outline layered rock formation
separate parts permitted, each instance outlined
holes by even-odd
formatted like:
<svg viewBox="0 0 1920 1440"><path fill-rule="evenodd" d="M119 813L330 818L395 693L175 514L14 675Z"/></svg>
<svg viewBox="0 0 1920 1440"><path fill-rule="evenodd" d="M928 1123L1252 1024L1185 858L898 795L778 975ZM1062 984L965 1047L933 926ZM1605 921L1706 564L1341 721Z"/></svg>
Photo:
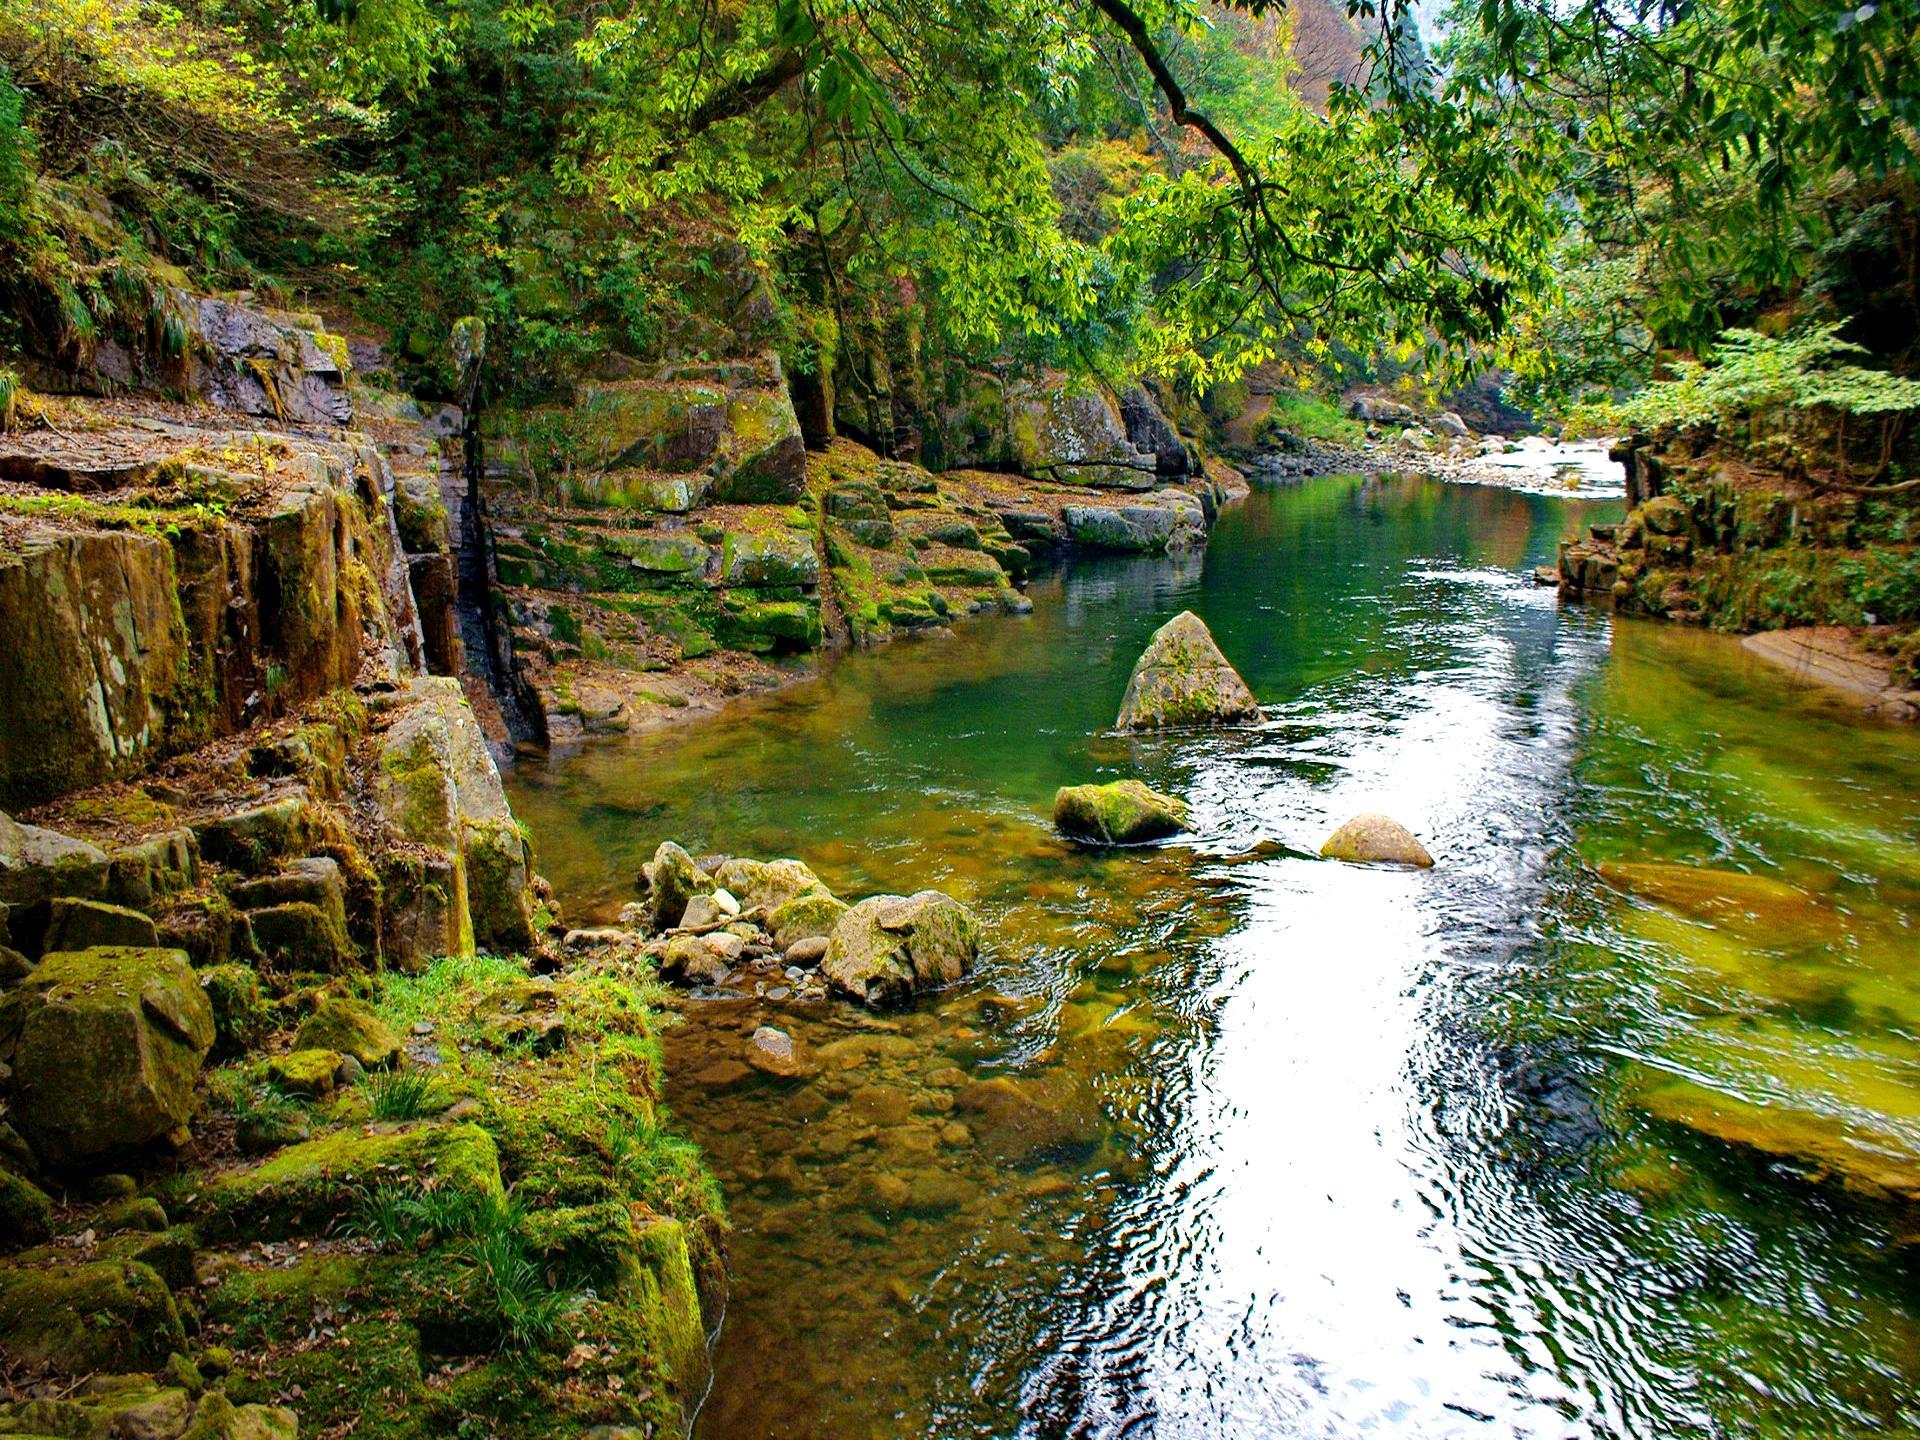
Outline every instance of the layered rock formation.
<svg viewBox="0 0 1920 1440"><path fill-rule="evenodd" d="M706 1385L706 1318L720 1295L719 1220L695 1159L659 1130L652 1013L634 997L654 964L606 957L563 978L535 978L558 922L475 711L451 674L461 663L449 506L461 417L376 390L351 375L344 346L309 319L185 297L190 346L180 361L103 340L79 367L34 369L36 381L82 391L161 385L191 398L36 399L29 420L0 438L0 661L15 679L0 691L0 907L0 1349L13 1390L0 1407L0 1431L24 1434L273 1437L356 1428L415 1435L469 1413L518 1433L581 1433L603 1423L682 1431ZM564 1364L552 1346L562 1324L589 1351ZM464 1375L458 1398L428 1386L434 1370Z"/></svg>
<svg viewBox="0 0 1920 1440"><path fill-rule="evenodd" d="M779 361L767 356L704 366L664 366L578 387L570 403L489 415L486 503L501 613L510 637L512 679L540 737L554 741L620 731L780 680L815 652L838 643L871 644L977 613L1026 609L1019 585L1038 561L1068 547L1155 554L1202 544L1213 516L1241 485L1233 471L1207 465L1143 389L1117 396L1052 375L1005 383L986 377L941 412L937 442L924 447L949 467L940 473L824 432L809 450Z"/></svg>

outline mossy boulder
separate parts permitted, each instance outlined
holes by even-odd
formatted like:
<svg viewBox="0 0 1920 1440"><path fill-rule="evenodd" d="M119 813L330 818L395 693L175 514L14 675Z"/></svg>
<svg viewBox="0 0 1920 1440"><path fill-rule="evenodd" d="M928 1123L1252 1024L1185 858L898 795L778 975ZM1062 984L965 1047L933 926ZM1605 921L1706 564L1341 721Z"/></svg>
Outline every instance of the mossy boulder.
<svg viewBox="0 0 1920 1440"><path fill-rule="evenodd" d="M321 826L304 793L295 793L194 823L191 829L203 858L252 874L269 871L284 857L304 851L317 837Z"/></svg>
<svg viewBox="0 0 1920 1440"><path fill-rule="evenodd" d="M765 922L777 948L784 951L802 939L829 937L850 906L822 890L797 895L772 909Z"/></svg>
<svg viewBox="0 0 1920 1440"><path fill-rule="evenodd" d="M343 1058L338 1051L321 1048L305 1048L268 1059L266 1068L269 1080L278 1088L296 1096L319 1098L331 1094L335 1087L335 1079Z"/></svg>
<svg viewBox="0 0 1920 1440"><path fill-rule="evenodd" d="M181 1435L180 1440L297 1440L299 1425L297 1412L284 1407L259 1404L236 1405L223 1394L216 1391L202 1396L188 1429Z"/></svg>
<svg viewBox="0 0 1920 1440"><path fill-rule="evenodd" d="M0 1006L0 1041L12 1038L15 1120L45 1164L67 1168L165 1138L182 1139L193 1108L193 1089L202 1061L216 1038L212 1008L181 951L148 948L99 948L49 954Z"/></svg>
<svg viewBox="0 0 1920 1440"><path fill-rule="evenodd" d="M169 1354L184 1347L184 1330L171 1290L150 1267L137 1263L106 1260L44 1268L0 1270L0 1350L13 1364L31 1369L44 1368L71 1375L163 1365Z"/></svg>
<svg viewBox="0 0 1920 1440"><path fill-rule="evenodd" d="M715 872L715 882L735 896L746 910L760 909L770 913L792 900L805 895L827 895L827 888L807 865L796 859L787 858L768 861L734 858L722 863Z"/></svg>
<svg viewBox="0 0 1920 1440"><path fill-rule="evenodd" d="M268 1027L265 997L256 971L250 965L224 964L198 971L200 985L210 1004L215 1029L214 1056L223 1059L235 1057L254 1047L264 1036Z"/></svg>
<svg viewBox="0 0 1920 1440"><path fill-rule="evenodd" d="M331 913L305 901L270 906L245 912L255 951L266 968L287 972L333 972L344 968L352 952L345 931Z"/></svg>
<svg viewBox="0 0 1920 1440"><path fill-rule="evenodd" d="M1234 723L1258 718L1259 707L1250 689L1221 652L1204 622L1190 611L1181 612L1156 631L1131 674L1117 722L1119 729L1133 730Z"/></svg>
<svg viewBox="0 0 1920 1440"><path fill-rule="evenodd" d="M811 534L803 531L781 527L762 530L726 532L721 543L718 582L724 586L771 587L803 587L817 584L821 570Z"/></svg>
<svg viewBox="0 0 1920 1440"><path fill-rule="evenodd" d="M1155 791L1136 779L1103 784L1093 784L1059 788L1054 799L1054 823L1062 835L1100 845L1133 845L1165 838L1186 830L1189 818L1186 805L1180 799Z"/></svg>
<svg viewBox="0 0 1920 1440"><path fill-rule="evenodd" d="M0 813L0 903L23 907L57 896L96 896L104 893L109 877L109 859L104 851L84 841L42 827L20 824Z"/></svg>
<svg viewBox="0 0 1920 1440"><path fill-rule="evenodd" d="M398 1062L403 1052L402 1040L366 1002L345 997L325 996L298 1029L294 1042L296 1050L325 1050L351 1057L366 1069L386 1068Z"/></svg>
<svg viewBox="0 0 1920 1440"><path fill-rule="evenodd" d="M44 944L47 951L78 951L101 946L153 948L159 944L154 919L139 910L95 900L60 896L50 902Z"/></svg>
<svg viewBox="0 0 1920 1440"><path fill-rule="evenodd" d="M513 953L533 946L532 856L526 838L512 816L495 762L457 680L447 677L427 677L412 682L408 701L399 707L381 738L373 804L403 838L441 853L451 866L452 904L469 922L459 938L479 947Z"/></svg>
<svg viewBox="0 0 1920 1440"><path fill-rule="evenodd" d="M648 870L650 885L648 897L650 917L655 930L664 931L679 925L689 902L701 883L700 874L691 856L677 843L667 840L658 846Z"/></svg>
<svg viewBox="0 0 1920 1440"><path fill-rule="evenodd" d="M222 1176L202 1193L194 1216L199 1233L212 1240L231 1237L270 1238L322 1234L354 1213L368 1187L387 1181L434 1188L485 1198L502 1195L498 1154L492 1137L478 1125L429 1123L400 1126L376 1126L338 1130L288 1148L254 1168Z"/></svg>
<svg viewBox="0 0 1920 1440"><path fill-rule="evenodd" d="M832 989L872 1006L904 1002L918 990L955 981L969 972L978 952L980 937L979 921L966 907L941 892L926 889L911 896L883 895L862 900L837 921L820 968Z"/></svg>
<svg viewBox="0 0 1920 1440"><path fill-rule="evenodd" d="M1396 864L1428 869L1435 863L1426 848L1405 826L1387 816L1367 812L1355 817L1338 828L1323 845L1320 852L1323 857L1361 864Z"/></svg>
<svg viewBox="0 0 1920 1440"><path fill-rule="evenodd" d="M0 1165L0 1251L41 1243L51 1234L52 1202L46 1194L28 1180Z"/></svg>

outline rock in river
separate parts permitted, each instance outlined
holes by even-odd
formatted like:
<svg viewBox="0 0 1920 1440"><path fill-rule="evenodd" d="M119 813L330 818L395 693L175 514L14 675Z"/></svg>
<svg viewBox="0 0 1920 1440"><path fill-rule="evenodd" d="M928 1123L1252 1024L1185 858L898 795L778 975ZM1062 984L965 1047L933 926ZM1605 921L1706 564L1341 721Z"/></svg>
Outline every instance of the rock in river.
<svg viewBox="0 0 1920 1440"><path fill-rule="evenodd" d="M1320 852L1323 857L1364 864L1385 863L1430 868L1434 862L1428 851L1406 827L1386 816L1367 812L1357 816L1342 825L1323 845Z"/></svg>
<svg viewBox="0 0 1920 1440"><path fill-rule="evenodd" d="M1259 710L1252 692L1220 650L1203 621L1189 610L1174 617L1156 632L1134 668L1116 723L1123 730L1155 729L1187 725L1220 724L1258 718Z"/></svg>
<svg viewBox="0 0 1920 1440"><path fill-rule="evenodd" d="M1187 828L1188 811L1182 800L1154 791L1136 779L1104 784L1093 784L1059 788L1054 801L1054 824L1066 836L1096 844L1111 845L1136 844L1169 837Z"/></svg>
<svg viewBox="0 0 1920 1440"><path fill-rule="evenodd" d="M979 923L968 909L940 891L926 890L909 897L886 895L871 897L855 905L835 925L821 969L832 988L872 1006L905 1001L919 988L953 982L969 972L979 947Z"/></svg>

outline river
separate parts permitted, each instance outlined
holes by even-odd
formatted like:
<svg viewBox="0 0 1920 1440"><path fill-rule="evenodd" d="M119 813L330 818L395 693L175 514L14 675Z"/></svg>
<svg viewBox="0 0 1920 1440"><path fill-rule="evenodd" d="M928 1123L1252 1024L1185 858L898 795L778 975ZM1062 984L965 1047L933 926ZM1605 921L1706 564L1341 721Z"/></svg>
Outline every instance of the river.
<svg viewBox="0 0 1920 1440"><path fill-rule="evenodd" d="M1335 477L1263 489L1224 516L1203 559L1085 560L1033 583L1034 612L838 660L820 677L706 720L515 767L511 796L575 922L612 913L656 844L807 860L841 896L939 886L979 909L990 943L970 980L887 1017L763 996L689 1001L666 1046L676 1121L707 1149L729 1199L734 1282L698 1440L809 1437L1830 1436L1920 1428L1920 1290L1908 1255L1920 1186L1920 735L1859 722L1717 638L1563 607L1523 573L1619 504L1412 478ZM1267 709L1258 727L1131 739L1108 734L1131 664L1156 626L1183 607L1200 613ZM1190 799L1196 833L1159 849L1091 854L1050 835L1055 786L1129 774ZM1438 858L1431 872L1351 868L1313 858L1338 822L1375 808L1406 822ZM756 1025L780 1025L811 1050L813 1075L781 1082L739 1064Z"/></svg>

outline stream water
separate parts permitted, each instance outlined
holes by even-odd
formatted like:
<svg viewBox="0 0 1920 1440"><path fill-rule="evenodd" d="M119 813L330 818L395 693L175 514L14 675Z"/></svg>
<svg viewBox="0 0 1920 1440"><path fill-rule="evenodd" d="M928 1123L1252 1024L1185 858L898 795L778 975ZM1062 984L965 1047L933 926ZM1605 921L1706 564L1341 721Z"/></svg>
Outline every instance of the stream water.
<svg viewBox="0 0 1920 1440"><path fill-rule="evenodd" d="M1203 560L1084 561L1032 585L1035 612L839 660L820 678L700 723L516 767L512 795L575 922L614 911L655 844L807 860L841 896L940 886L979 909L991 944L970 980L892 1016L757 997L688 1001L667 1049L678 1123L708 1150L730 1201L734 1286L698 1440L774 1437L1826 1436L1920 1432L1920 1281L1907 1257L1920 1176L1920 735L1863 724L1748 658L1734 641L1563 608L1523 572L1619 505L1415 479L1326 478L1262 491L1224 517ZM1197 610L1267 708L1258 727L1128 740L1105 733L1146 637L1180 608ZM1196 834L1165 848L1099 854L1062 845L1046 823L1056 785L1126 774L1190 798ZM1405 821L1438 857L1427 873L1345 867L1311 857L1339 821L1373 808ZM740 1064L756 1025L780 1025L810 1050L813 1074L781 1082Z"/></svg>

